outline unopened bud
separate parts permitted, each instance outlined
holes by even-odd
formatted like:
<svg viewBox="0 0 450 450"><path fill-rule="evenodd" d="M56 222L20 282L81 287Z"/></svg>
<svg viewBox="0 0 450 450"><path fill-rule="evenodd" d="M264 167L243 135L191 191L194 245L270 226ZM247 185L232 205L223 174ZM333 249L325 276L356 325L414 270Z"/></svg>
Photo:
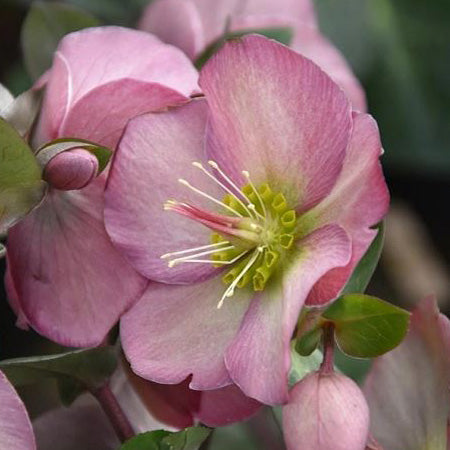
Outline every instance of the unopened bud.
<svg viewBox="0 0 450 450"><path fill-rule="evenodd" d="M80 189L86 186L96 177L98 170L98 161L95 155L84 149L74 149L59 153L49 161L44 170L44 178L53 188L61 190L73 190Z"/></svg>
<svg viewBox="0 0 450 450"><path fill-rule="evenodd" d="M309 375L303 379L291 390L289 402L283 409L283 427L287 449L292 450L364 450L368 437L369 429L369 411L367 403L362 392L355 382L343 375L332 372L325 374L317 372Z"/></svg>

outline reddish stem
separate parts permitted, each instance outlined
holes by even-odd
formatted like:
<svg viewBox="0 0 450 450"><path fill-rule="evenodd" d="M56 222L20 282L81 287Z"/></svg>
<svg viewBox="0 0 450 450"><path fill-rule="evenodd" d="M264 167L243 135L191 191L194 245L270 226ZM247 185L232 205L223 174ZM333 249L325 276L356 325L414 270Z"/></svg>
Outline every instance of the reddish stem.
<svg viewBox="0 0 450 450"><path fill-rule="evenodd" d="M329 374L334 372L334 349L335 345L334 340L334 325L331 323L326 323L323 328L323 360L319 371L323 374Z"/></svg>
<svg viewBox="0 0 450 450"><path fill-rule="evenodd" d="M96 397L96 398L110 421L120 441L124 442L133 437L135 433L131 425L122 408L111 390L108 382L101 387L90 392Z"/></svg>

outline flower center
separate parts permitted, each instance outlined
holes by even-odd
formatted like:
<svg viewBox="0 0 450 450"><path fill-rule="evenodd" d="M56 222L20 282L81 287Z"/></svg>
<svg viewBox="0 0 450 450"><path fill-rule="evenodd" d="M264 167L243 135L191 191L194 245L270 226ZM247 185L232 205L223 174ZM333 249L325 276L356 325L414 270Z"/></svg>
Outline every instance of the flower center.
<svg viewBox="0 0 450 450"><path fill-rule="evenodd" d="M254 291L262 291L280 263L293 246L297 225L297 216L295 210L290 209L282 192L274 192L267 182L256 187L252 182L248 171L242 172L248 183L240 189L221 169L214 161L207 162L215 172L210 172L200 163L194 161L193 165L201 170L227 193L221 201L196 188L183 179L178 180L182 184L220 207L220 213L210 212L186 203L170 200L165 203L164 208L178 213L197 221L213 230L210 244L195 248L169 253L160 257L168 260L169 267L182 263L208 263L217 266L232 266L222 277L223 282L228 286L218 304L219 309L226 298L233 296L235 289L251 286Z"/></svg>

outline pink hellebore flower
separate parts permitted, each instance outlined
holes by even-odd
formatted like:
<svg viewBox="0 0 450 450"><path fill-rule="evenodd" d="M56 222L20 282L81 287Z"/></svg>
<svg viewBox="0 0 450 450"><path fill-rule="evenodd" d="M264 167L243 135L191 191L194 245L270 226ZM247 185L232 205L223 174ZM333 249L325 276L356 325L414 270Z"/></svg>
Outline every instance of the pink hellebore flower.
<svg viewBox="0 0 450 450"><path fill-rule="evenodd" d="M25 406L16 392L3 373L0 371L0 449L11 450L36 450L36 445L32 427Z"/></svg>
<svg viewBox="0 0 450 450"><path fill-rule="evenodd" d="M290 365L289 343L303 303L322 304L336 297L376 234L371 227L381 220L388 207L388 194L378 160L381 150L377 127L372 118L364 114L352 114L348 100L335 83L312 62L282 45L260 36L253 35L228 42L203 68L199 81L205 97L165 113L144 115L131 121L119 145L106 192L105 223L111 238L137 270L153 281L139 302L121 320L121 336L124 349L134 371L145 378L162 383L179 383L192 373L191 388L200 390L215 389L235 382L246 395L268 404L282 403L288 400L287 375Z"/></svg>
<svg viewBox="0 0 450 450"><path fill-rule="evenodd" d="M311 0L220 0L154 0L145 10L139 24L140 29L156 34L164 41L180 48L192 59L196 58L212 43L221 37L227 29L231 32L285 27L292 29L293 33L291 48L309 58L327 72L336 83L342 87L351 101L355 110L366 111L366 104L364 92L342 54L319 32L313 4Z"/></svg>
<svg viewBox="0 0 450 450"><path fill-rule="evenodd" d="M307 376L297 384L290 393L289 403L283 407L283 428L286 444L288 450L364 450L367 441L369 429L369 410L363 394L354 381L343 375L335 373L325 373L316 372Z"/></svg>
<svg viewBox="0 0 450 450"><path fill-rule="evenodd" d="M60 153L45 168L44 176L50 185L43 203L21 222L8 231L8 273L6 279L9 296L22 326L28 323L40 333L62 344L72 346L93 346L99 344L124 311L136 300L145 287L146 282L113 247L103 225L103 193L107 173L96 176L98 163L87 150L78 149ZM187 101L187 97L197 89L197 74L191 63L180 50L163 43L148 33L116 27L103 27L88 29L68 35L61 42L55 55L53 65L47 76L46 92L37 128L32 138L33 145L37 147L56 138L83 138L113 149L129 119L145 112L157 110Z"/></svg>
<svg viewBox="0 0 450 450"><path fill-rule="evenodd" d="M366 380L364 388L371 414L371 432L384 450L417 450L428 449L445 450L450 448L450 440L448 436L448 425L450 417L449 387L450 383L450 320L440 313L433 297L428 297L421 302L412 313L410 329L406 338L396 349L376 359Z"/></svg>

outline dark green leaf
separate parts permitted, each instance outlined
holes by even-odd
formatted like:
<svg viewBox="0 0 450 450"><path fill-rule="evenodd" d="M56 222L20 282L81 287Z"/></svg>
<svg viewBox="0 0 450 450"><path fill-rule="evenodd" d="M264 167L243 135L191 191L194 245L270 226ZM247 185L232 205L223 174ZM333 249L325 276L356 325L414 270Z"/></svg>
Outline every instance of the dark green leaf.
<svg viewBox="0 0 450 450"><path fill-rule="evenodd" d="M120 450L162 450L162 442L164 438L170 434L170 432L163 430L157 430L140 434L132 438L120 447Z"/></svg>
<svg viewBox="0 0 450 450"><path fill-rule="evenodd" d="M200 446L208 437L211 431L211 430L205 427L199 427L193 427L187 428L177 433L173 433L169 435L163 439L163 450L198 450Z"/></svg>
<svg viewBox="0 0 450 450"><path fill-rule="evenodd" d="M51 66L54 53L61 38L68 33L89 27L99 26L99 22L91 15L81 10L70 5L60 3L48 2L33 2L22 27L21 38L21 43L26 67L32 77L36 79L44 73Z"/></svg>
<svg viewBox="0 0 450 450"><path fill-rule="evenodd" d="M57 379L57 384L59 395L61 401L64 406L69 407L76 399L80 395L86 391L86 386L75 380L69 377L59 376Z"/></svg>
<svg viewBox="0 0 450 450"><path fill-rule="evenodd" d="M351 356L358 357L376 357L396 347L403 339L407 331L409 322L409 312L377 298L361 294L349 294L339 298L322 314L324 318L334 323L336 340L342 351Z"/></svg>
<svg viewBox="0 0 450 450"><path fill-rule="evenodd" d="M0 368L15 386L19 386L33 383L43 378L53 377L67 379L68 376L75 382L84 386L94 389L102 385L113 373L117 365L117 351L115 347L109 346L96 348L72 351L60 354L13 359L0 361Z"/></svg>
<svg viewBox="0 0 450 450"><path fill-rule="evenodd" d="M178 432L172 433L167 431L161 430L154 431L141 434L134 437L121 446L120 450L197 450L210 434L211 430L205 427L190 427Z"/></svg>
<svg viewBox="0 0 450 450"><path fill-rule="evenodd" d="M358 264L355 269L343 290L341 294L362 293L365 291L375 270L382 252L384 241L384 223L381 223L378 228L378 233L374 240Z"/></svg>
<svg viewBox="0 0 450 450"><path fill-rule="evenodd" d="M195 62L195 66L199 69L208 61L210 57L218 51L227 40L239 38L247 34L259 34L275 40L288 46L292 40L293 34L293 29L289 27L275 27L277 28L249 29L232 32L227 32L212 43L199 55Z"/></svg>
<svg viewBox="0 0 450 450"><path fill-rule="evenodd" d="M0 119L0 234L4 233L11 226L23 217L35 206L41 201L46 189L46 185L41 179L41 169L29 147L12 126L2 119Z"/></svg>

